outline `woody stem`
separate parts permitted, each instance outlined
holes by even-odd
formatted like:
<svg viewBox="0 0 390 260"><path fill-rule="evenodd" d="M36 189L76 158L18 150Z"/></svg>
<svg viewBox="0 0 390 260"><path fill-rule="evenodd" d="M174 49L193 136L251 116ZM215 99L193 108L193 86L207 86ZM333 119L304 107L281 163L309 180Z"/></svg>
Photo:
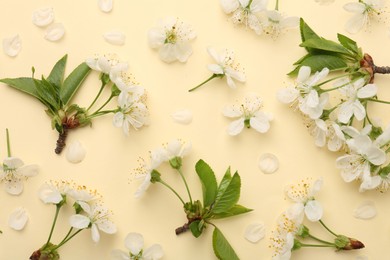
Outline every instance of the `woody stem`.
<svg viewBox="0 0 390 260"><path fill-rule="evenodd" d="M373 71L375 75L375 73L380 74L390 74L390 67L388 66L377 66L373 65Z"/></svg>

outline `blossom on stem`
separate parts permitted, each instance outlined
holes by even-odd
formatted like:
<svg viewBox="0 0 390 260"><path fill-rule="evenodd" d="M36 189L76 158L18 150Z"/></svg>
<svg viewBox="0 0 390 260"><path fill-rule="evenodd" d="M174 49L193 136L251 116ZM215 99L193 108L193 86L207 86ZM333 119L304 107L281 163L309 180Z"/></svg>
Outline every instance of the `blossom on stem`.
<svg viewBox="0 0 390 260"><path fill-rule="evenodd" d="M0 181L5 183L5 189L9 194L14 195L18 195L22 193L24 187L23 180L27 180L30 177L37 175L39 170L37 165L24 165L23 161L16 157L8 157L4 159L3 164L0 164Z"/></svg>
<svg viewBox="0 0 390 260"><path fill-rule="evenodd" d="M305 214L311 222L317 221L321 219L323 214L323 209L320 203L316 201L314 197L318 192L322 186L322 179L317 179L314 183L310 184L303 180L299 183L295 185L291 185L287 186L285 190L287 196L296 203L291 206L288 210L286 214L291 218L300 220L301 223Z"/></svg>
<svg viewBox="0 0 390 260"><path fill-rule="evenodd" d="M237 135L243 130L244 126L248 128L253 128L260 133L264 133L268 131L270 127L270 121L273 119L272 114L261 111L260 110L262 106L262 100L260 97L253 95L245 97L244 103L240 105L226 106L223 110L223 115L227 117L234 118L238 118L230 124L227 130L229 134L233 136Z"/></svg>
<svg viewBox="0 0 390 260"><path fill-rule="evenodd" d="M169 17L160 21L158 27L155 27L149 30L148 35L148 41L151 48L159 50L159 58L165 62L170 63L176 60L182 62L186 62L192 53L192 48L189 42L196 37L196 33L193 30L190 25L180 21L178 18Z"/></svg>
<svg viewBox="0 0 390 260"><path fill-rule="evenodd" d="M327 93L320 94L319 96L317 84L328 75L329 69L325 68L320 72L317 71L314 75L310 76L311 74L311 68L307 66L302 66L299 71L295 86L284 89L278 90L277 97L280 102L293 105L297 103L300 110L303 114L308 115L312 119L318 119L322 115L324 107L327 103L329 98Z"/></svg>
<svg viewBox="0 0 390 260"><path fill-rule="evenodd" d="M144 250L144 239L142 235L138 233L132 232L127 235L125 239L125 247L130 251L126 252L118 249L112 251L111 254L113 260L129 260L133 259L144 260L157 260L162 258L164 254L162 247L158 244L154 244Z"/></svg>
<svg viewBox="0 0 390 260"><path fill-rule="evenodd" d="M365 79L361 78L339 89L341 93L346 96L346 101L340 105L338 112L338 120L342 123L348 123L352 116L353 116L360 121L366 117L366 111L360 100L362 99L369 98L375 96L377 92L377 88L375 84L365 84Z"/></svg>
<svg viewBox="0 0 390 260"><path fill-rule="evenodd" d="M126 135L129 135L129 129L131 125L136 131L143 126L149 124L149 113L146 105L139 100L137 95L129 95L128 92L122 92L118 98L118 103L119 105L118 110L115 114L113 120L113 125L116 127L122 127L123 131Z"/></svg>
<svg viewBox="0 0 390 260"><path fill-rule="evenodd" d="M71 216L69 220L71 226L78 229L82 229L91 228L92 241L97 242L101 239L100 238L99 230L104 232L108 234L114 234L117 230L115 225L109 218L110 214L108 210L101 205L95 204L90 205L84 202L78 202L83 211L87 215L81 214L76 214Z"/></svg>
<svg viewBox="0 0 390 260"><path fill-rule="evenodd" d="M381 13L381 10L384 6L384 0L360 0L357 2L352 2L348 3L343 6L345 10L349 12L354 13L353 17L346 23L345 28L349 33L353 34L357 33L362 29L370 25L370 20Z"/></svg>
<svg viewBox="0 0 390 260"><path fill-rule="evenodd" d="M72 188L75 184L73 182L61 181L52 181L48 183L44 183L39 190L39 197L44 203L49 204L53 204L58 205L66 202L66 198L68 193Z"/></svg>
<svg viewBox="0 0 390 260"><path fill-rule="evenodd" d="M109 75L110 80L114 82L119 75L123 72L127 70L128 70L128 63L124 62L120 62L115 55L105 55L101 56L97 56L93 58L89 58L86 60L86 64L92 69L102 73L105 74Z"/></svg>
<svg viewBox="0 0 390 260"><path fill-rule="evenodd" d="M209 54L217 63L215 64L210 64L206 67L215 75L222 78L226 76L228 86L231 88L236 88L235 81L234 83L233 79L237 80L241 82L245 82L246 80L245 74L238 70L238 66L234 65L234 52L227 50L220 55L212 48L210 46L207 50Z"/></svg>
<svg viewBox="0 0 390 260"><path fill-rule="evenodd" d="M220 0L221 5L224 12L228 14L232 13L231 19L234 24L243 24L253 30L259 35L263 33L261 20L259 16L259 13L265 10L268 0L252 0L254 1L246 0Z"/></svg>
<svg viewBox="0 0 390 260"><path fill-rule="evenodd" d="M262 20L263 28L264 33L271 36L271 37L275 39L282 33L286 30L289 29L298 27L299 23L299 17L293 16L285 17L282 13L277 10L269 10L265 12L265 16Z"/></svg>

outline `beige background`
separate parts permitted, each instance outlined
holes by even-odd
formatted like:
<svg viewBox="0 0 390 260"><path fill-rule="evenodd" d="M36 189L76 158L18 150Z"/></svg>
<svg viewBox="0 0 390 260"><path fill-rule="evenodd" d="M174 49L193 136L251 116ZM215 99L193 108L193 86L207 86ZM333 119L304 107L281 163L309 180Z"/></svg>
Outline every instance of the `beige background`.
<svg viewBox="0 0 390 260"><path fill-rule="evenodd" d="M124 249L123 240L128 232L138 232L144 234L146 247L159 242L165 251L165 259L215 259L211 244L211 227L197 240L189 233L176 237L173 230L186 222L180 204L167 189L157 185L151 187L141 200L133 199L133 193L140 183L132 180L132 173L140 156L147 159L148 151L174 138L192 142L193 151L184 161L184 170L195 198L201 198L201 187L194 170L195 161L202 158L212 166L219 181L229 165L240 173L242 180L241 204L256 210L246 215L215 222L234 247L241 259L270 259L272 252L269 248L269 236L276 223L276 218L290 203L284 198L283 189L286 185L307 177L324 177L324 186L317 198L325 208L324 221L338 232L358 238L366 244L366 248L357 252L334 252L330 249L304 249L293 253L293 259L353 259L362 254L371 259L388 259L390 241L389 206L390 195L377 192L358 193L358 184L345 184L334 165L337 155L316 147L298 114L276 100L275 91L293 82L285 74L292 69L292 63L305 53L299 46L299 29L292 30L275 41L265 36L257 36L254 32L233 25L221 8L218 1L183 1L171 0L115 1L113 11L107 14L100 11L95 0L85 1L42 1L1 0L0 39L19 34L23 43L22 52L13 59L0 52L0 77L31 76L31 66L36 67L36 76L47 75L56 61L66 53L69 54L66 75L77 65L94 54L115 53L130 64L130 70L148 93L148 105L151 115L151 125L125 138L121 130L113 127L111 115L94 120L92 128L87 127L70 133L68 141L80 140L87 150L87 156L82 163L75 165L66 161L64 154L57 156L53 151L58 133L50 129L50 122L39 102L4 85L0 84L0 159L6 157L5 128L10 128L13 155L20 157L28 164L35 163L41 166L40 174L27 182L23 193L15 198L0 190L0 229L4 232L0 237L0 259L26 259L46 241L55 208L42 203L37 196L37 189L47 180L71 180L98 190L104 197L105 205L114 212L113 220L119 229L116 235L103 235L97 245L90 239L90 230L84 231L60 249L61 259L109 259L110 250L117 248ZM198 35L192 45L194 53L186 64L177 63L167 64L159 60L157 53L147 46L146 32L160 19L167 16L176 16L192 25ZM222 106L240 101L246 92L257 92L264 100L264 110L273 113L275 118L268 133L262 134L246 129L238 137L231 137L225 132L230 120L221 115ZM342 27L351 16L341 8L348 1L339 1L327 6L318 5L314 0L281 1L279 9L291 15L301 16L322 36L335 40L337 32L346 33ZM219 49L230 48L235 50L237 59L246 70L247 84L238 84L238 90L230 90L224 81L217 79L191 94L186 91L211 75L205 66L212 61L205 50L208 45ZM373 23L370 31L352 36L364 50L373 56L377 64L390 65L390 58L388 29L384 23ZM53 6L55 14L55 21L63 23L67 33L61 41L53 43L44 39L44 30L32 24L31 15L34 10L44 6ZM15 232L6 225L11 210L21 205L29 211L30 220L23 231ZM256 244L251 244L243 238L246 225L260 221L266 222L267 237ZM272 175L265 175L257 167L258 157L265 152L274 153L280 159L280 169ZM377 218L365 221L353 218L353 211L362 201L374 200L378 210ZM74 102L88 106L100 85L96 75L88 80ZM125 46L113 46L104 41L102 34L113 29L123 30L127 37ZM174 123L169 114L183 107L193 111L194 118L190 126ZM61 213L53 242L60 240L68 228L67 216L71 213L70 209ZM377 77L381 97L389 101L388 77ZM184 195L184 190L179 178L167 171L166 179ZM386 106L379 105L377 109L385 126L388 122ZM319 229L319 237L328 237L326 233ZM309 224L314 230L316 225Z"/></svg>

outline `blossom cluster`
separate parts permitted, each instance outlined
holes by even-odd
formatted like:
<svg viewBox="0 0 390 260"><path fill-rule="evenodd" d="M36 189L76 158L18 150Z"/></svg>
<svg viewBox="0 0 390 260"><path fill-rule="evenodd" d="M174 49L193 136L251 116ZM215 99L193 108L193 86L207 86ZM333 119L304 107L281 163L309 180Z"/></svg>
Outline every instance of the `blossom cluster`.
<svg viewBox="0 0 390 260"><path fill-rule="evenodd" d="M375 189L388 190L390 183L390 179L388 175L388 156L390 137L390 128L383 129L374 123L367 110L369 102L383 102L377 98L377 86L366 77L350 78L346 76L325 80L329 71L326 67L312 76L310 67L301 66L295 85L279 91L277 96L280 101L290 105L301 112L306 120L307 127L315 139L315 144L320 147L327 146L330 151L343 151L345 154L337 158L336 165L341 171L342 178L348 183L358 179L361 183L360 191ZM337 99L337 104L331 104L329 92L338 90ZM335 82L331 87L325 88L331 81Z"/></svg>
<svg viewBox="0 0 390 260"><path fill-rule="evenodd" d="M221 5L223 10L226 14L231 14L230 20L235 24L242 24L254 31L258 35L267 34L274 38L278 37L280 33L287 29L297 27L299 23L299 18L294 16L288 17L284 16L278 9L278 7L273 10L267 10L268 0L220 0Z"/></svg>

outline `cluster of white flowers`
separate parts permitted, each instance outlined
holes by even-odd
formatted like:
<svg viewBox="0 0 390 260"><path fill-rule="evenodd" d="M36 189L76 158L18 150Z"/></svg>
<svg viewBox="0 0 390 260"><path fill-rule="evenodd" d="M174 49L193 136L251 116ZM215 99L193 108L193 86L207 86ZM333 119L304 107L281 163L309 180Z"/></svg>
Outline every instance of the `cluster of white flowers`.
<svg viewBox="0 0 390 260"><path fill-rule="evenodd" d="M74 182L68 181L52 181L42 185L39 191L39 196L42 201L47 204L61 205L65 203L70 203L70 198L74 202L73 206L76 210L76 214L72 215L69 220L71 227L81 230L91 228L92 241L97 242L100 240L100 235L99 230L109 234L114 234L117 230L115 224L110 219L111 212L101 204L101 197L96 190L90 190L83 186L76 185Z"/></svg>
<svg viewBox="0 0 390 260"><path fill-rule="evenodd" d="M234 136L239 134L245 127L252 128L261 133L265 133L269 130L270 126L270 122L272 119L272 114L261 111L262 105L262 99L255 95L248 95L245 99L243 103L239 105L227 106L223 109L223 115L227 117L234 118L238 118L230 124L227 130L228 134Z"/></svg>
<svg viewBox="0 0 390 260"><path fill-rule="evenodd" d="M149 112L145 103L146 96L144 87L138 85L133 81L131 76L127 73L128 67L128 63L119 61L116 57L112 55L100 56L86 60L87 65L92 69L109 76L110 81L119 89L120 93L118 96L118 108L113 119L113 125L116 127L122 128L124 133L127 135L129 134L130 126L137 130L144 126L149 124Z"/></svg>
<svg viewBox="0 0 390 260"><path fill-rule="evenodd" d="M338 157L336 165L341 171L342 178L347 182L357 180L361 181L360 191L375 189L387 190L390 185L389 171L387 166L390 137L390 127L384 130L379 126L373 125L367 112L367 103L372 102L384 102L377 99L377 85L368 82L368 78L356 78L352 80L346 77L335 79L332 88L323 87L334 79L322 80L329 74L327 67L311 76L311 72L309 67L302 66L299 71L296 85L279 91L277 95L279 101L289 104L299 110L306 118L308 129L315 139L315 144L320 147L327 146L330 151L344 151L345 155ZM329 92L338 90L337 98L340 102L335 105L330 104Z"/></svg>
<svg viewBox="0 0 390 260"><path fill-rule="evenodd" d="M348 12L350 12L354 14L352 18L346 23L345 28L349 33L353 34L357 33L363 29L368 27L370 25L370 21L381 14L383 12L385 5L385 0L360 0L357 2L351 2L344 5L344 9Z"/></svg>
<svg viewBox="0 0 390 260"><path fill-rule="evenodd" d="M322 217L323 213L323 209L321 205L314 197L318 192L322 186L322 179L318 179L312 183L307 180L303 180L297 184L286 186L285 192L287 197L295 203L282 213L278 220L276 229L272 232L271 239L271 246L274 250L273 260L287 260L291 258L291 252L294 245L294 239L297 234L302 228L305 217L310 221L313 222L319 221Z"/></svg>
<svg viewBox="0 0 390 260"><path fill-rule="evenodd" d="M140 198L150 186L152 179L152 172L160 166L164 162L169 162L174 168L177 166L170 163L179 160L181 160L184 156L188 155L192 148L191 143L185 143L177 139L175 139L164 145L155 149L150 152L150 164L148 165L144 163L140 166L142 167L136 169L136 174L144 179L142 183L134 194L136 198Z"/></svg>
<svg viewBox="0 0 390 260"><path fill-rule="evenodd" d="M251 29L257 34L260 35L264 33L270 35L275 38L282 32L287 29L297 27L299 24L299 17L287 17L283 15L280 11L276 10L267 10L268 0L220 0L221 5L223 10L226 14L231 14L231 19L234 24L242 24Z"/></svg>

